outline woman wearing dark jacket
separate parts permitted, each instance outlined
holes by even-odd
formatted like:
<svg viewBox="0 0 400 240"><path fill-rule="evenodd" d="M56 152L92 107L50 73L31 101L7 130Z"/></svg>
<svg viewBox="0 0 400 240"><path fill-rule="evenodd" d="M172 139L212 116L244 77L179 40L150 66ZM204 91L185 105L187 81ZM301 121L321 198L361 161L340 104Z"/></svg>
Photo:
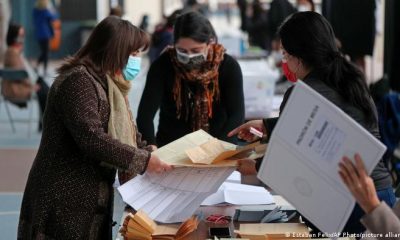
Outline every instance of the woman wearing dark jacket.
<svg viewBox="0 0 400 240"><path fill-rule="evenodd" d="M189 12L178 17L174 27L174 47L167 50L152 64L148 73L146 84L139 107L137 122L139 130L148 143L163 146L187 134L200 129L207 131L214 137L235 143L236 138L230 138L226 136L229 130L244 122L244 102L242 76L241 70L237 62L226 53L222 45L216 43L216 35L208 19L198 13ZM155 138L153 120L158 109L160 109L160 117L157 135Z"/></svg>
<svg viewBox="0 0 400 240"><path fill-rule="evenodd" d="M334 33L327 20L317 13L313 12L300 12L292 15L284 21L278 32L281 42L283 57L282 64L284 72L288 80L293 81L301 80L341 109L376 137L380 137L378 128L377 113L362 74L360 70L348 61L340 54L336 46ZM392 207L395 200L391 178L387 169L381 160L371 174L375 184L379 198ZM230 132L229 136L237 135L247 140L254 140L248 130L251 126L263 131L265 135L270 136L276 123L279 118L270 118L270 119L250 121ZM365 230L359 221L364 212L357 204L350 218L343 231L350 233L360 233ZM247 160L242 162L240 167L244 171L255 171L255 162ZM280 108L282 112L292 90L292 86L285 94Z"/></svg>
<svg viewBox="0 0 400 240"><path fill-rule="evenodd" d="M44 116L43 134L40 146L29 175L23 198L18 229L18 239L111 239L113 217L113 184L117 170L131 173L160 172L171 168L151 154L145 142L140 137L132 120L127 97L131 84L140 69L139 51L148 47L148 36L129 22L116 17L109 17L98 24L85 45L59 69L59 75L51 87Z"/></svg>

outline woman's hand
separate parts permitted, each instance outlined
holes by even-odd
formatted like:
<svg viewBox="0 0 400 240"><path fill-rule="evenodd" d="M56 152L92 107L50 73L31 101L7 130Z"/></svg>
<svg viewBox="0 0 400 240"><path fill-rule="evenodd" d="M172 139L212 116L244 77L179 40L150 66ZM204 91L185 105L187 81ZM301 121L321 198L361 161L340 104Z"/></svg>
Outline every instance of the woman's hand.
<svg viewBox="0 0 400 240"><path fill-rule="evenodd" d="M172 170L173 168L172 166L165 163L159 159L156 155L152 154L151 155L146 171L150 173L161 173L163 172Z"/></svg>
<svg viewBox="0 0 400 240"><path fill-rule="evenodd" d="M242 160L238 160L238 164L237 171L238 171L243 175L255 175L257 174L256 165L256 161L252 159L240 159Z"/></svg>
<svg viewBox="0 0 400 240"><path fill-rule="evenodd" d="M355 154L355 166L348 157L344 156L342 160L339 164L339 174L341 178L352 194L355 198L357 202L366 213L372 212L380 203L376 191L373 180L368 176L364 166L363 160L361 158L359 154Z"/></svg>
<svg viewBox="0 0 400 240"><path fill-rule="evenodd" d="M251 120L253 121L249 121L244 124L240 126L228 133L228 137L231 137L237 134L238 136L238 138L242 139L248 142L252 142L260 138L254 135L250 132L250 128L252 127L259 131L263 133L264 137L267 134L266 131L264 124L262 120Z"/></svg>
<svg viewBox="0 0 400 240"><path fill-rule="evenodd" d="M157 150L158 149L156 145L148 145L152 148L151 149L152 152Z"/></svg>

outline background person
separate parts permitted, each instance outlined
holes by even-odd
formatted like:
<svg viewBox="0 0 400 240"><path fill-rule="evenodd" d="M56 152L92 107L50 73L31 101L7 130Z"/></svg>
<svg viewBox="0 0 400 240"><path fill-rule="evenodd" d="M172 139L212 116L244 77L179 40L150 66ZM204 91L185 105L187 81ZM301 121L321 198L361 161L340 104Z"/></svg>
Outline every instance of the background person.
<svg viewBox="0 0 400 240"><path fill-rule="evenodd" d="M161 54L166 47L173 44L173 27L177 17L182 13L182 10L178 9L180 10L175 10L171 15L166 18L166 22L156 27L156 29L152 35L151 40L151 46L148 53L150 61L150 63L153 63Z"/></svg>
<svg viewBox="0 0 400 240"><path fill-rule="evenodd" d="M42 118L46 103L49 88L46 82L42 78L37 76L32 70L30 66L24 57L23 53L25 34L24 28L20 25L16 24L10 24L8 29L6 41L8 47L4 55L4 67L8 69L26 70L29 76L27 79L13 80L2 79L2 94L12 103L20 107L27 107L27 103L31 98L33 93L36 93L38 100L40 109L39 130L42 130ZM36 80L36 84L32 82Z"/></svg>
<svg viewBox="0 0 400 240"><path fill-rule="evenodd" d="M49 43L50 39L54 36L54 31L52 25L52 21L56 20L56 16L49 9L49 4L48 0L37 0L35 7L33 10L33 21L36 37L40 47L40 54L38 58L36 68L38 72L39 64L43 63L43 76L47 76L47 69L49 54Z"/></svg>

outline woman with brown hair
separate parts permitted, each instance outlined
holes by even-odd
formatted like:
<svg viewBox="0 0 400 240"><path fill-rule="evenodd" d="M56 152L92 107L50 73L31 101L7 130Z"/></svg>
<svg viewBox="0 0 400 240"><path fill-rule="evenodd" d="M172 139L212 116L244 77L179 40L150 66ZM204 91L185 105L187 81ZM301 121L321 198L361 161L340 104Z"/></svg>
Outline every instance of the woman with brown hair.
<svg viewBox="0 0 400 240"><path fill-rule="evenodd" d="M113 184L117 170L130 173L157 172L169 170L171 167L152 154L137 131L130 112L127 97L131 84L140 69L139 53L148 47L148 35L128 22L116 17L108 17L98 24L84 46L58 70L59 75L51 87L44 116L43 134L40 146L29 175L22 203L18 232L18 239L111 239L113 208Z"/></svg>
<svg viewBox="0 0 400 240"><path fill-rule="evenodd" d="M244 122L244 103L242 74L239 63L226 53L224 47L217 43L216 35L213 28L207 18L197 12L189 12L178 16L174 26L174 46L165 51L151 66L147 76L146 84L139 107L137 123L143 138L151 144L163 146L191 132L202 129L208 132L213 136L220 139L232 142L236 142L236 137L228 138L227 134L233 127ZM157 137L155 137L153 121L155 114L160 107L160 116Z"/></svg>

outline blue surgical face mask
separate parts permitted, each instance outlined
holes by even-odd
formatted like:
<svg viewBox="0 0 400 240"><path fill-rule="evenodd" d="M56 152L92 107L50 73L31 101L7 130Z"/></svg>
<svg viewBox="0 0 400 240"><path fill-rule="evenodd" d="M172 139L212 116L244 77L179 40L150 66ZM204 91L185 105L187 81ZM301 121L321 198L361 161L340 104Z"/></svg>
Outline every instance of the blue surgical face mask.
<svg viewBox="0 0 400 240"><path fill-rule="evenodd" d="M123 70L123 75L125 79L125 80L130 81L134 80L139 73L141 68L141 58L139 57L133 56L129 56L128 62L126 66Z"/></svg>

